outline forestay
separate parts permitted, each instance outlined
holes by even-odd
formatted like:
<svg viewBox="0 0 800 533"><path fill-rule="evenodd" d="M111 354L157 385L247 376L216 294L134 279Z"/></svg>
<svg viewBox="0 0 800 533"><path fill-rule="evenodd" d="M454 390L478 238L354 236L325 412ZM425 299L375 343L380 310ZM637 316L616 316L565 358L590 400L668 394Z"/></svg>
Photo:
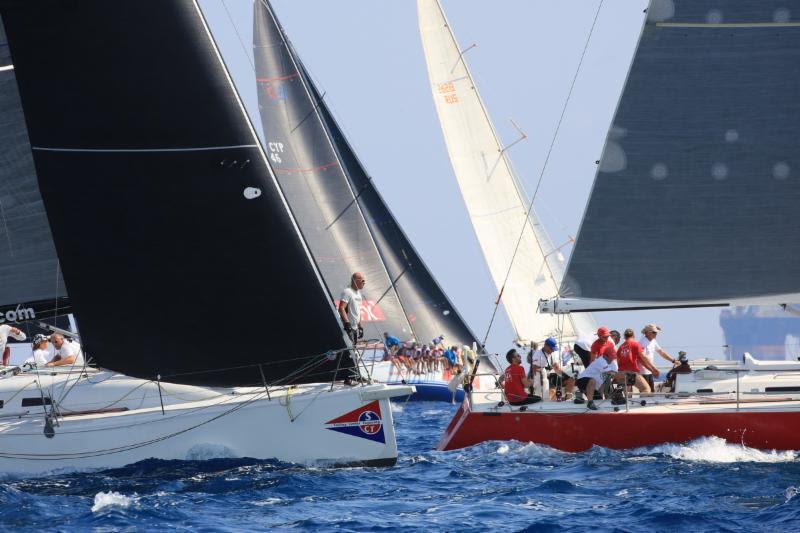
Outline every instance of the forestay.
<svg viewBox="0 0 800 533"><path fill-rule="evenodd" d="M384 329L400 336L426 342L443 333L449 342L471 344L476 339L430 273L389 210L337 123L281 28L268 2L257 1L254 10L254 54L258 81L260 110L270 161L310 244L312 254L316 259L335 298L349 270L368 270L368 283L363 292L371 301L362 315L369 336L379 336Z"/></svg>
<svg viewBox="0 0 800 533"><path fill-rule="evenodd" d="M3 25L0 20L0 323L16 323L28 320L49 318L69 311L66 288L60 270L47 218L38 185L16 82L16 78Z"/></svg>
<svg viewBox="0 0 800 533"><path fill-rule="evenodd" d="M582 318L579 324L571 317L561 323L556 317L538 312L537 300L555 295L561 280L560 254L549 238L535 212L528 213L529 201L514 175L509 160L498 139L451 29L437 0L418 0L419 27L435 104L450 158L469 216L497 290L501 292L501 301L519 339L541 340L549 336L576 337L593 329L591 317Z"/></svg>
<svg viewBox="0 0 800 533"><path fill-rule="evenodd" d="M105 1L53 2L44 9L37 3L1 4L37 172L54 240L80 325L84 347L100 366L134 376L205 385L261 384L260 363L267 383L328 381L336 363L318 355L347 346L332 304L313 265L197 4L187 0L150 3L131 0L116 1L113 9ZM243 334L242 325L251 325L252 332Z"/></svg>
<svg viewBox="0 0 800 533"><path fill-rule="evenodd" d="M800 225L800 154L797 147L800 123L800 1L747 0L668 0L651 2L640 40L609 135L560 296L574 299L570 309L637 306L723 304L734 301L794 302L800 290ZM617 301L590 304L589 300Z"/></svg>

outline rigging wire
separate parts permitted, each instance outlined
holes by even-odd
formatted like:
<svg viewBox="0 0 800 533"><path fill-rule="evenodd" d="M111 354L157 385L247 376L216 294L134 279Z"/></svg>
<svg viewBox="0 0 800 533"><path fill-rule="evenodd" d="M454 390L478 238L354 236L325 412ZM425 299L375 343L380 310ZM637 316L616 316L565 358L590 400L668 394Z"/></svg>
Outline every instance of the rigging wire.
<svg viewBox="0 0 800 533"><path fill-rule="evenodd" d="M494 322L502 297L507 282L509 278L518 252L533 210L533 206L543 180L544 175L556 141L582 65L594 30L603 4L604 0L600 0L592 24L590 28L574 75L562 109L535 188L530 200L524 221L502 285L491 317L484 337L483 344L485 345Z"/></svg>

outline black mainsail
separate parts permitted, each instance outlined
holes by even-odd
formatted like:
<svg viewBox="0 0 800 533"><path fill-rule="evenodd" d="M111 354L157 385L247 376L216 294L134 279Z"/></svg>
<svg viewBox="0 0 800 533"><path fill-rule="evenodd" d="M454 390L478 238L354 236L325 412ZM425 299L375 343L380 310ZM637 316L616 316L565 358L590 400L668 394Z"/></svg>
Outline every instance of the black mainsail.
<svg viewBox="0 0 800 533"><path fill-rule="evenodd" d="M560 295L577 301L571 308L580 310L580 300L620 300L614 308L656 307L660 302L683 305L722 304L737 300L787 302L785 296L798 293L800 274L800 218L796 215L800 200L800 121L800 1L763 1L677 0L651 3L627 81L614 120Z"/></svg>
<svg viewBox="0 0 800 533"><path fill-rule="evenodd" d="M349 144L294 50L268 2L259 0L254 3L254 54L258 85L259 105L270 162L307 239L311 250L334 296L348 272L359 269L368 271L368 292L377 295L383 318L368 315L369 335L378 335L385 330L427 342L443 333L451 342L472 343L476 338L450 302L404 234Z"/></svg>
<svg viewBox="0 0 800 533"><path fill-rule="evenodd" d="M335 312L273 175L197 4L189 0L176 0L147 3L136 0L117 1L112 11L104 0L76 2L6 2L1 4L15 68L39 185L85 347L99 365L134 376L205 385L241 385L261 382L259 363L267 381L312 382L330 379L336 363L324 357L306 358L346 346ZM242 323L252 323L252 333L242 333Z"/></svg>
<svg viewBox="0 0 800 533"><path fill-rule="evenodd" d="M0 323L19 323L32 320L50 319L69 312L69 302L36 177L29 141L16 83L16 78L3 25L0 20L0 288Z"/></svg>

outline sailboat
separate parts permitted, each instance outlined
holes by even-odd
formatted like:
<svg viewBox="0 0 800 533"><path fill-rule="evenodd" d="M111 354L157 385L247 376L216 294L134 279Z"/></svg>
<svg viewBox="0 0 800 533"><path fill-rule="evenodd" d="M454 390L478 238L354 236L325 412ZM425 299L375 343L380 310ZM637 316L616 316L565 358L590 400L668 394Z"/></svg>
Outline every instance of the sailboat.
<svg viewBox="0 0 800 533"><path fill-rule="evenodd" d="M554 245L532 207L522 186L514 174L508 155L509 146L504 147L499 140L465 61L465 52L460 49L438 0L417 0L419 28L435 105L453 169L474 230L502 305L510 321L518 343L541 342L549 336L559 339L562 345L570 346L581 337L589 337L597 328L589 314L561 317L540 313L532 303L556 293L563 276L563 246Z"/></svg>
<svg viewBox="0 0 800 533"><path fill-rule="evenodd" d="M796 167L797 65L800 53L800 25L790 19L800 8L795 1L776 9L765 3L717 2L713 5L685 0L651 1L642 16L642 31L599 166L578 236L563 282L554 295L540 302L539 311L561 314L584 311L691 307L745 303L792 303L800 299L798 256L800 224L793 213L800 199L800 183L793 174ZM483 382L461 406L438 446L447 450L498 438L530 441L576 452L596 445L614 448L629 448L715 436L737 444L766 449L800 449L800 399L782 392L748 395L740 389L704 394L666 394L601 400L597 412L568 402L544 402L520 408L507 404L501 390ZM640 253L609 253L609 242L620 243ZM609 210L609 205L624 206L625 210Z"/></svg>
<svg viewBox="0 0 800 533"><path fill-rule="evenodd" d="M363 271L367 277L366 300L362 312L364 358L374 379L389 383L412 383L417 391L410 399L451 401L454 395L447 386L454 376L443 365L416 365L413 369L400 362L384 361L383 332L387 332L403 341L414 342L420 347L443 335L446 345L468 346L466 351L480 352L478 340L438 284L400 227L349 143L280 24L269 1L254 1L253 58L261 123L270 164L318 267L331 299L336 300L354 271ZM457 400L463 399L463 390L458 389Z"/></svg>
<svg viewBox="0 0 800 533"><path fill-rule="evenodd" d="M19 208L14 221L29 213L30 226L6 224L0 302L4 309L34 309L37 316L67 308L59 302L66 298L78 324L85 357L94 361L100 369L69 366L23 372L0 381L0 472L36 475L58 469L93 469L120 466L148 458L183 459L219 454L308 463L390 465L398 459L389 398L411 394L414 387L373 384L350 387L340 383L343 355L354 349L343 331L315 259L270 165L200 6L191 0L174 0L148 4L132 1L118 2L112 15L104 1L48 4L8 2L0 5L12 61L0 69L3 91L0 97L16 139L18 166L3 167L3 213ZM241 323L252 323L252 333L242 332Z"/></svg>

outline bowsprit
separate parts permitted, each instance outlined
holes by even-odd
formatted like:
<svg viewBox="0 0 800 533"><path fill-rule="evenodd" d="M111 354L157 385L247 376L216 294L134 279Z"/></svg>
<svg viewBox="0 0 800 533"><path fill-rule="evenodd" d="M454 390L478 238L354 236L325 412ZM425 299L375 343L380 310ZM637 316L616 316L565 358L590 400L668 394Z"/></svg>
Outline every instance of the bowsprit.
<svg viewBox="0 0 800 533"><path fill-rule="evenodd" d="M370 403L325 423L328 429L349 435L363 438L381 443L385 442L380 406L378 401L374 401Z"/></svg>

